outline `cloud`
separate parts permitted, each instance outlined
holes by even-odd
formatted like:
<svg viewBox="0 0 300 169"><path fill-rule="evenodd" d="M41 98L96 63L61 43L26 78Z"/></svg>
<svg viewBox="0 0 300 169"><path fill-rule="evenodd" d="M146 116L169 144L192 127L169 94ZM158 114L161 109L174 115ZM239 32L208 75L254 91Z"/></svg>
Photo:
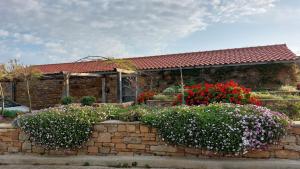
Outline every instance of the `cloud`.
<svg viewBox="0 0 300 169"><path fill-rule="evenodd" d="M219 22L234 22L244 16L263 13L274 6L275 0L215 0L211 1L203 0L187 0L183 1L171 0L65 0L56 1L50 0L38 1L40 0L11 0L9 1L0 1L0 39L8 49L7 51L0 50L0 61L5 61L4 57L12 56L19 54L22 60L26 59L27 63L44 63L66 61L71 61L88 55L121 56L159 53L171 42L205 29L211 24Z"/></svg>

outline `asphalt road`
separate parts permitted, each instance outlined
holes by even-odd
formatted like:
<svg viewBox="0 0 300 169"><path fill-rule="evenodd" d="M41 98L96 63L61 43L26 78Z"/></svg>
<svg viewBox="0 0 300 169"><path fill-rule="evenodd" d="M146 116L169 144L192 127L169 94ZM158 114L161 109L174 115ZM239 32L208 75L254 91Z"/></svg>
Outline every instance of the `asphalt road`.
<svg viewBox="0 0 300 169"><path fill-rule="evenodd" d="M113 167L108 167L92 166L67 166L51 165L0 165L0 169L117 169ZM143 169L141 168L131 168L134 169ZM157 168L150 168L153 169L159 169ZM165 167L164 169L166 169Z"/></svg>

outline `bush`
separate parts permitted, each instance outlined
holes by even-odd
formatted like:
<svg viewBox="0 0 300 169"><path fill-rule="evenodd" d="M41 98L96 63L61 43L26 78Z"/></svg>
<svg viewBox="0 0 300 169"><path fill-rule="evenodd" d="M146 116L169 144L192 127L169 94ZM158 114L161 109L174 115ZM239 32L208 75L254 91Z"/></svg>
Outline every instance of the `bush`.
<svg viewBox="0 0 300 169"><path fill-rule="evenodd" d="M142 104L140 103L146 103L147 100L149 100L153 99L153 96L157 93L153 91L145 91L147 92L143 92L139 94L138 99L138 103Z"/></svg>
<svg viewBox="0 0 300 169"><path fill-rule="evenodd" d="M21 112L14 110L4 110L3 115L3 117L12 118L14 118L18 116L18 112L19 113Z"/></svg>
<svg viewBox="0 0 300 169"><path fill-rule="evenodd" d="M230 153L245 152L250 149L259 149L263 148L268 144L277 141L281 136L285 134L285 127L288 125L287 118L283 115L258 106L251 105L241 106L243 105L223 104L212 104L208 106L196 107L189 107L185 106L179 107L166 108L157 113L145 114L141 121L157 128L159 133L163 139L172 144L190 147L203 148L219 152Z"/></svg>
<svg viewBox="0 0 300 169"><path fill-rule="evenodd" d="M259 105L260 103L258 99L257 99L253 96L251 96L250 89L244 87L239 85L233 81L228 81L230 82L223 83L209 84L209 83L193 85L194 86L186 86L185 89L184 96L181 94L178 95L175 104L180 104L183 96L186 103L186 105L203 105L201 104L208 105L209 103L220 102L226 103L245 104L254 104Z"/></svg>
<svg viewBox="0 0 300 169"><path fill-rule="evenodd" d="M67 97L63 97L61 100L61 104L64 105L68 105L74 102L74 98L70 96L65 96Z"/></svg>
<svg viewBox="0 0 300 169"><path fill-rule="evenodd" d="M106 119L106 115L95 108L91 107L86 107L82 108L78 107L63 107L65 108L58 109L52 108L34 115L21 116L19 120L20 124L20 128L29 136L30 140L48 149L52 149L65 148L70 149L81 147L82 144L88 140L90 135L92 131L92 125L97 122L102 121Z"/></svg>
<svg viewBox="0 0 300 169"><path fill-rule="evenodd" d="M172 96L168 96L161 94L156 94L158 95L154 95L153 98L155 100L166 101L170 101L174 100Z"/></svg>
<svg viewBox="0 0 300 169"><path fill-rule="evenodd" d="M81 105L84 106L91 106L96 102L96 98L93 96L85 96L83 97L82 97L81 101Z"/></svg>
<svg viewBox="0 0 300 169"><path fill-rule="evenodd" d="M171 86L169 87L164 90L163 89L163 94L168 95L173 95L177 94L181 92L181 86Z"/></svg>
<svg viewBox="0 0 300 169"><path fill-rule="evenodd" d="M270 109L276 111L281 112L285 114L290 118L294 120L300 120L300 102L294 102L286 101L282 100L284 101L280 101L269 104L266 104L265 106Z"/></svg>
<svg viewBox="0 0 300 169"><path fill-rule="evenodd" d="M297 88L294 86L285 85L283 86L282 86L278 89L281 91L285 91L290 92L297 91Z"/></svg>

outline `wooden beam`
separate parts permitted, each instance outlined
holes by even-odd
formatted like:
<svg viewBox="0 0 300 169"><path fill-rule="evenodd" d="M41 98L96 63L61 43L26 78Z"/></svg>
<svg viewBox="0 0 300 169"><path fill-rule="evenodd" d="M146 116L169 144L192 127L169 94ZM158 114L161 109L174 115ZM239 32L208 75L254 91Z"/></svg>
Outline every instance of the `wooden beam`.
<svg viewBox="0 0 300 169"><path fill-rule="evenodd" d="M122 103L122 73L120 72L118 72L117 77L117 94L119 102L120 103Z"/></svg>
<svg viewBox="0 0 300 169"><path fill-rule="evenodd" d="M136 71L123 69L117 68L115 68L116 71L121 73L130 74L136 73Z"/></svg>
<svg viewBox="0 0 300 169"><path fill-rule="evenodd" d="M70 96L70 92L69 83L70 73L64 73L64 88L63 97L69 97Z"/></svg>
<svg viewBox="0 0 300 169"><path fill-rule="evenodd" d="M103 75L95 73L70 73L70 76L74 76L87 77L102 77Z"/></svg>
<svg viewBox="0 0 300 169"><path fill-rule="evenodd" d="M106 103L106 80L104 76L102 79L101 77L102 86L101 84L102 92L102 103Z"/></svg>

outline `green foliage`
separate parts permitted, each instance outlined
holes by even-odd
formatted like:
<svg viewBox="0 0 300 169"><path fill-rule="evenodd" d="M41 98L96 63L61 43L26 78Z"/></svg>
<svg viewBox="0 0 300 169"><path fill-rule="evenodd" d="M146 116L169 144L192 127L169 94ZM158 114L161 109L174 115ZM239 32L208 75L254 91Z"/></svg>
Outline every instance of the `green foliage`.
<svg viewBox="0 0 300 169"><path fill-rule="evenodd" d="M168 95L173 95L177 94L181 92L181 86L171 86L169 87L164 90L163 89L163 94Z"/></svg>
<svg viewBox="0 0 300 169"><path fill-rule="evenodd" d="M98 122L102 121L106 119L106 114L103 113L95 108L91 107L73 107L65 107L60 109L56 108L51 109L32 115L23 116L19 118L21 128L30 138L34 142L41 145L47 149L70 148L76 148L80 147L83 143L87 141L92 131L92 125Z"/></svg>
<svg viewBox="0 0 300 169"><path fill-rule="evenodd" d="M174 97L173 96L169 96L161 94L156 94L158 95L154 95L153 98L155 100L166 101L170 101L174 100Z"/></svg>
<svg viewBox="0 0 300 169"><path fill-rule="evenodd" d="M17 117L17 116L19 112L20 111L12 110L4 110L3 115L5 117L9 118L13 118Z"/></svg>
<svg viewBox="0 0 300 169"><path fill-rule="evenodd" d="M300 120L300 102L281 101L277 101L279 102L270 103L272 104L267 104L266 107L274 111L276 111L281 112L285 114L290 118L294 120Z"/></svg>
<svg viewBox="0 0 300 169"><path fill-rule="evenodd" d="M286 85L284 85L280 87L279 90L284 91L290 92L293 91L297 91L296 87L294 86Z"/></svg>
<svg viewBox="0 0 300 169"><path fill-rule="evenodd" d="M286 119L276 115L268 116L269 110L261 108L257 106L251 105L241 106L243 105L221 104L212 104L208 106L194 107L196 106L188 107L184 106L180 107L170 107L159 110L161 111L146 114L143 116L142 121L147 124L158 128L159 133L164 140L172 144L190 147L203 148L215 151L228 153L245 151L248 149L257 148L261 148L267 144L279 139L285 132L284 127L287 123ZM271 135L265 135L262 133L255 133L259 130L263 130Z"/></svg>
<svg viewBox="0 0 300 169"><path fill-rule="evenodd" d="M158 107L150 107L138 105L125 108L117 105L107 104L99 107L69 105L56 108L51 108L30 116L21 116L19 120L21 129L29 135L30 139L48 149L67 148L77 148L87 141L91 134L93 124L109 119L127 121L141 121L146 124L156 127L164 140L172 144L182 146L202 148L215 151L228 153L244 151L248 149L261 148L267 144L272 143L278 139L284 134L287 123L285 117L278 113L271 112L267 109L252 105L214 104L207 106L182 106L162 108ZM264 131L271 134L266 135L252 131ZM251 140L247 143L243 142L246 138ZM252 132L249 138L246 131Z"/></svg>
<svg viewBox="0 0 300 169"><path fill-rule="evenodd" d="M85 96L83 97L82 97L81 101L80 101L83 107L84 106L89 106L93 105L96 101L96 98L93 96Z"/></svg>
<svg viewBox="0 0 300 169"><path fill-rule="evenodd" d="M74 102L74 98L70 96L65 96L67 97L63 97L61 100L61 104L64 105L68 105Z"/></svg>

